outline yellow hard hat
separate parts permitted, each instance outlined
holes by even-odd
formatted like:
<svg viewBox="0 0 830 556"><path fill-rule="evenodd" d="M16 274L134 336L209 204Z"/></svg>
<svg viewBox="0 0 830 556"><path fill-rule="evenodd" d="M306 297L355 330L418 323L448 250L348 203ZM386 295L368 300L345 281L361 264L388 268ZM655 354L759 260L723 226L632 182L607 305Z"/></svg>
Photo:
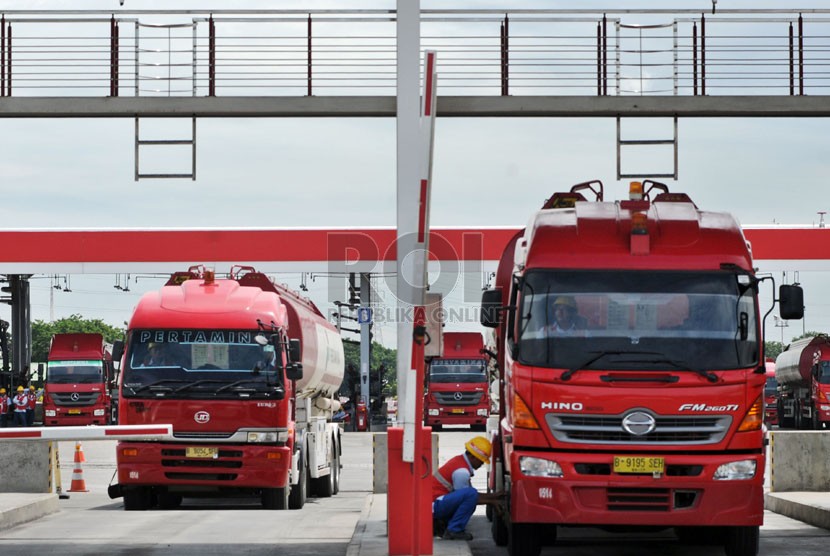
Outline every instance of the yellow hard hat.
<svg viewBox="0 0 830 556"><path fill-rule="evenodd" d="M17 387L17 391L20 392L24 391L24 387L21 385Z"/></svg>
<svg viewBox="0 0 830 556"><path fill-rule="evenodd" d="M570 296L560 296L555 299L553 304L554 306L559 305L563 305L572 308L576 309L577 305L575 299Z"/></svg>
<svg viewBox="0 0 830 556"><path fill-rule="evenodd" d="M35 390L35 386L31 385L30 384L29 389L33 391Z"/></svg>
<svg viewBox="0 0 830 556"><path fill-rule="evenodd" d="M1 387L0 388L0 394L4 394L6 393L6 389Z"/></svg>
<svg viewBox="0 0 830 556"><path fill-rule="evenodd" d="M478 459L487 464L489 464L491 451L491 442L483 436L476 436L468 441L465 445L466 450Z"/></svg>

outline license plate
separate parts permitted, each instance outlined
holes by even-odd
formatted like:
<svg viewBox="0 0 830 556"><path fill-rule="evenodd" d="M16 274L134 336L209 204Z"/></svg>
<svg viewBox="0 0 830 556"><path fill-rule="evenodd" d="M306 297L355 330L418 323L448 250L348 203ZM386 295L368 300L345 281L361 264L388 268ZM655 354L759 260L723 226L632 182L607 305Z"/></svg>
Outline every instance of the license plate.
<svg viewBox="0 0 830 556"><path fill-rule="evenodd" d="M464 409L452 409L452 413L455 414L464 414Z"/></svg>
<svg viewBox="0 0 830 556"><path fill-rule="evenodd" d="M186 447L186 457L199 458L218 458L218 448L198 447Z"/></svg>
<svg viewBox="0 0 830 556"><path fill-rule="evenodd" d="M76 415L81 414L81 410L79 409L70 409L69 411L68 409L68 414L72 415Z"/></svg>
<svg viewBox="0 0 830 556"><path fill-rule="evenodd" d="M663 473L665 468L664 458L659 457L614 456L613 471L616 473Z"/></svg>

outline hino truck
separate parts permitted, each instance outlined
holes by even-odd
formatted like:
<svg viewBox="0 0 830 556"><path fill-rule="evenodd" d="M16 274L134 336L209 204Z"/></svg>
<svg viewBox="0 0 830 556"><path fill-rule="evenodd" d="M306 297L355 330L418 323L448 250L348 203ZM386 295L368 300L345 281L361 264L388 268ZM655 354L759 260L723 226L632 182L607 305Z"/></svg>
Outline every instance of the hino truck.
<svg viewBox="0 0 830 556"><path fill-rule="evenodd" d="M336 395L344 376L343 346L339 334L312 302L250 267L233 266L226 278L218 279L212 271L198 266L174 274L161 290L144 294L129 320L125 343L115 343L115 355L121 357L119 425L173 423L173 440L117 444L117 483L109 488L110 497L123 496L125 510L145 510L155 506L173 509L189 496L256 495L265 509L301 509L308 496L330 497L339 491L341 440L341 428L331 419L340 408Z"/></svg>
<svg viewBox="0 0 830 556"><path fill-rule="evenodd" d="M497 270L494 288L483 293L482 325L495 328L500 382L500 421L491 434L493 449L488 474L488 490L504 493L504 503L491 511L493 539L512 555L538 556L541 546L555 541L559 526L593 526L612 531L674 529L681 541L716 543L730 556L755 556L764 512L763 491L765 456L763 390L765 382L762 325L758 302L759 278L755 277L750 248L737 222L729 214L701 211L686 194L669 192L666 185L648 180L631 184L628 200L604 203L602 182L586 182L552 196L505 248ZM802 293L798 286L780 286L781 314L800 319Z"/></svg>
<svg viewBox="0 0 830 556"><path fill-rule="evenodd" d="M490 411L489 385L483 338L481 332L443 332L443 354L439 357L427 358L425 375L427 383L426 393L424 399L424 424L440 431L444 425L469 425L472 430L485 430Z"/></svg>
<svg viewBox="0 0 830 556"><path fill-rule="evenodd" d="M113 401L112 390L114 383L115 373L110 345L105 343L102 335L95 333L66 333L53 335L48 355L43 392L43 426L109 425L113 414Z"/></svg>
<svg viewBox="0 0 830 556"><path fill-rule="evenodd" d="M780 428L793 429L818 429L827 428L830 421L830 339L825 334L802 339L792 343L777 357L775 365L775 375L779 386L778 417Z"/></svg>

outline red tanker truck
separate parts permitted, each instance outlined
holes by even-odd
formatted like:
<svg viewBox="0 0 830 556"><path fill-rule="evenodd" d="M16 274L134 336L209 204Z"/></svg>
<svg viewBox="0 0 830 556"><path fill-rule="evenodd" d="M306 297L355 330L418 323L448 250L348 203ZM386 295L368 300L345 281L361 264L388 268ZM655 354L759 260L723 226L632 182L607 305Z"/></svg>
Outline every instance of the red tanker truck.
<svg viewBox="0 0 830 556"><path fill-rule="evenodd" d="M587 182L552 196L505 248L496 275L495 288L483 294L482 325L495 328L500 389L500 422L492 433L493 449L488 475L488 490L505 493L505 503L491 512L493 539L512 555L537 556L543 543L555 542L558 526L597 526L612 531L673 528L680 539L721 544L728 556L755 556L764 512L763 493L765 449L763 425L765 372L758 288L749 246L737 222L729 214L700 211L686 194L669 192L666 185L649 180L632 183L627 201L604 202L601 181ZM803 293L797 286L780 287L781 318L801 318ZM591 191L596 199L588 201L583 193Z"/></svg>
<svg viewBox="0 0 830 556"><path fill-rule="evenodd" d="M340 407L336 395L344 375L343 344L337 331L311 302L249 267L233 267L226 279L216 279L213 272L200 266L173 275L162 289L142 296L128 324L126 342L115 344L115 355L121 358L119 422L122 426L172 422L174 441L120 442L117 448L118 483L110 488L110 497L124 496L124 510L144 510L155 506L170 508L178 506L184 497L229 494L255 494L266 509L302 509L308 495L328 497L339 491L341 428L331 420Z"/></svg>
<svg viewBox="0 0 830 556"><path fill-rule="evenodd" d="M825 334L802 339L792 343L777 357L775 365L775 374L779 387L778 412L780 428L799 429L816 429L827 428L830 421L830 339Z"/></svg>
<svg viewBox="0 0 830 556"><path fill-rule="evenodd" d="M485 430L490 411L489 385L487 369L487 360L482 352L484 347L483 335L478 332L443 332L443 354L439 357L428 358L426 372L427 390L424 400L424 424L440 431L444 425L469 425L472 430Z"/></svg>
<svg viewBox="0 0 830 556"><path fill-rule="evenodd" d="M113 410L113 404L111 392L114 382L114 373L111 346L105 343L102 335L95 333L65 333L52 336L48 357L43 396L43 426L98 425L110 425Z"/></svg>

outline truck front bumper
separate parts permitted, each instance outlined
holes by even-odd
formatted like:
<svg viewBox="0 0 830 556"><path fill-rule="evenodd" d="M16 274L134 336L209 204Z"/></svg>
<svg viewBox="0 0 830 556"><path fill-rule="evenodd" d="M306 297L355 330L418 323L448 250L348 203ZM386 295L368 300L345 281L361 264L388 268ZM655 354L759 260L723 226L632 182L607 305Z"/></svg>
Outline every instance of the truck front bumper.
<svg viewBox="0 0 830 556"><path fill-rule="evenodd" d="M660 476L613 473L612 468L614 455L514 451L511 455L511 517L513 522L592 525L718 526L750 526L763 524L763 492L764 456L760 454L719 455L647 454L665 458L666 473ZM557 478L526 476L520 472L519 458L523 456L548 459L560 464L564 476ZM716 480L712 477L720 465L741 460L753 460L757 464L753 479L732 480Z"/></svg>
<svg viewBox="0 0 830 556"><path fill-rule="evenodd" d="M70 408L58 406L56 407L43 407L43 426L73 426L96 425L105 425L109 424L109 411L102 406L96 406L74 407ZM103 414L99 415L95 415L96 410Z"/></svg>
<svg viewBox="0 0 830 556"><path fill-rule="evenodd" d="M426 426L441 425L485 425L489 416L489 407L479 406L470 407L466 406L458 408L440 408L437 415L425 415L424 423ZM484 416L480 412L486 413Z"/></svg>
<svg viewBox="0 0 830 556"><path fill-rule="evenodd" d="M119 442L117 449L118 482L122 485L183 486L250 489L255 488L280 488L288 486L291 463L290 449L286 446L238 444L202 444L135 442ZM201 457L188 456L188 448L216 448L215 456Z"/></svg>

